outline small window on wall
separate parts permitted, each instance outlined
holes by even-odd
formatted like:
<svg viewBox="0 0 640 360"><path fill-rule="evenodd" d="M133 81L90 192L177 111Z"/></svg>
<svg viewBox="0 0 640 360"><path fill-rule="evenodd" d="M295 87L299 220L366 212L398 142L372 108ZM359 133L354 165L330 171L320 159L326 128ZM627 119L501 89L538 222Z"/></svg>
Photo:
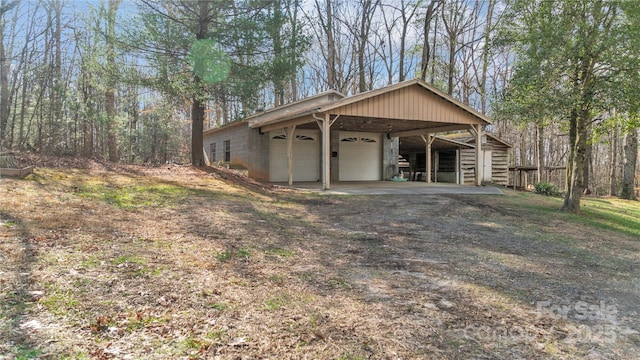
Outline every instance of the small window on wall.
<svg viewBox="0 0 640 360"><path fill-rule="evenodd" d="M230 162L231 155L230 140L225 140L223 144L224 150L224 161L226 162Z"/></svg>
<svg viewBox="0 0 640 360"><path fill-rule="evenodd" d="M216 161L216 143L211 143L210 146L210 162L213 163Z"/></svg>

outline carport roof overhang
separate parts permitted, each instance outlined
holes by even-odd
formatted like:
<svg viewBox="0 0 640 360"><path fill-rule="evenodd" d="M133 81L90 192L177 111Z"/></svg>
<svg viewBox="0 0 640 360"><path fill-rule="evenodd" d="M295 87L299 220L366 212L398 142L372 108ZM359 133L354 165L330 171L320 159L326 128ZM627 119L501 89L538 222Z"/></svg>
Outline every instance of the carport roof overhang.
<svg viewBox="0 0 640 360"><path fill-rule="evenodd" d="M245 120L251 128L259 128L262 132L266 132L295 126L299 128L318 128L316 121L321 118L329 118L332 122L331 128L352 131L387 133L392 137L404 137L467 129L492 123L487 117L420 80L415 79L348 97L335 91L326 92L307 99L255 115Z"/></svg>

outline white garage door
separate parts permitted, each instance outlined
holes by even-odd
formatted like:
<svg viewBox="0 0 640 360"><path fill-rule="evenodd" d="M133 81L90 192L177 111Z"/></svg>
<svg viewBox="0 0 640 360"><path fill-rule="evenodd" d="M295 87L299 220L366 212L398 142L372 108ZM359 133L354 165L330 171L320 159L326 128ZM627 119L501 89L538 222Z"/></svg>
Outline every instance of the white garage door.
<svg viewBox="0 0 640 360"><path fill-rule="evenodd" d="M381 154L382 150L380 134L370 133L341 132L339 142L339 177L341 181L358 181L381 180L381 176L382 158Z"/></svg>
<svg viewBox="0 0 640 360"><path fill-rule="evenodd" d="M320 154L319 131L311 130L297 129L295 132L295 138L293 146L293 181L318 181L320 177L319 173L320 163ZM273 182L284 182L288 181L288 171L287 140L284 132L273 131L269 133L270 139L269 170L269 179Z"/></svg>

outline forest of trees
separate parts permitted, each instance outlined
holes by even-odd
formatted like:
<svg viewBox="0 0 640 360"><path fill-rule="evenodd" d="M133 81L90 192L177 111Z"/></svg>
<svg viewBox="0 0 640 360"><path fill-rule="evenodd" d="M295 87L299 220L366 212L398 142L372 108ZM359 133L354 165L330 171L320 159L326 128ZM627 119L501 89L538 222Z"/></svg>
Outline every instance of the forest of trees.
<svg viewBox="0 0 640 360"><path fill-rule="evenodd" d="M640 93L640 3L633 1L593 0L572 1L522 0L111 0L0 0L0 147L5 150L74 155L134 163L190 162L202 164L202 130L232 122L259 110L285 104L332 88L349 95L418 77L494 119L490 130L514 145L513 165L538 165L537 181L551 181L566 191L565 208L574 211L584 188L596 194L632 197L637 158ZM549 168L565 169L562 177L552 177Z"/></svg>

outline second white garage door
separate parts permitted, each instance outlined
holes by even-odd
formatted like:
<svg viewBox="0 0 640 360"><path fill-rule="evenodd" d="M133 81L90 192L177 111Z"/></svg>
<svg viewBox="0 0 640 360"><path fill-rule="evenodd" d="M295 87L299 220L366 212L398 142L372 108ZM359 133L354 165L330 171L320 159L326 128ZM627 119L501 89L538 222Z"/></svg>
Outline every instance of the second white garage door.
<svg viewBox="0 0 640 360"><path fill-rule="evenodd" d="M295 138L293 146L293 181L318 181L320 177L320 152L319 131L299 129L295 131ZM283 182L288 181L288 169L287 140L284 132L277 132L270 132L269 177L270 182Z"/></svg>
<svg viewBox="0 0 640 360"><path fill-rule="evenodd" d="M339 177L340 181L376 181L381 179L382 156L381 135L376 133L340 132L339 147Z"/></svg>

